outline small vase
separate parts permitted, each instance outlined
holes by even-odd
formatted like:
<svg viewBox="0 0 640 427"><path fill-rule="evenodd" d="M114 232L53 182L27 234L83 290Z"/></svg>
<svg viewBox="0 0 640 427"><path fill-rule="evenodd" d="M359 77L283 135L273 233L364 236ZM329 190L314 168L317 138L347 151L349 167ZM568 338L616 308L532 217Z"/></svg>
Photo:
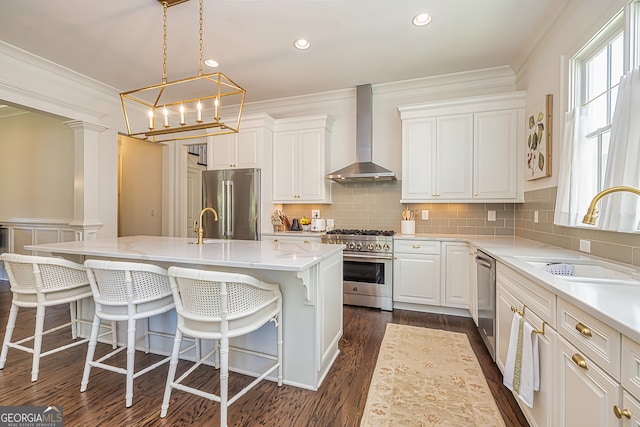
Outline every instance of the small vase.
<svg viewBox="0 0 640 427"><path fill-rule="evenodd" d="M415 221L413 220L402 220L401 223L401 234L406 235L411 235L415 234Z"/></svg>

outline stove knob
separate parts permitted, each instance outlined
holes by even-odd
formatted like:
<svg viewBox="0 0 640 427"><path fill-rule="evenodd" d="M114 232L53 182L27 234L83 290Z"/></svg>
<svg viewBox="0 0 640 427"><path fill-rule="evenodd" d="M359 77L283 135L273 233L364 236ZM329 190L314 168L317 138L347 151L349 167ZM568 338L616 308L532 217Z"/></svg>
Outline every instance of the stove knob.
<svg viewBox="0 0 640 427"><path fill-rule="evenodd" d="M375 245L375 249L376 251L380 251L382 247L381 246L379 243Z"/></svg>
<svg viewBox="0 0 640 427"><path fill-rule="evenodd" d="M355 244L352 242L348 242L346 246L347 246L347 248L352 250L353 249L355 248Z"/></svg>
<svg viewBox="0 0 640 427"><path fill-rule="evenodd" d="M389 251L390 249L389 245L385 243L383 247L383 248L385 251Z"/></svg>
<svg viewBox="0 0 640 427"><path fill-rule="evenodd" d="M367 248L370 252L371 251L374 249L374 245L373 243L369 243L367 246Z"/></svg>
<svg viewBox="0 0 640 427"><path fill-rule="evenodd" d="M362 246L362 243L361 242L357 242L355 246L357 250L361 250Z"/></svg>

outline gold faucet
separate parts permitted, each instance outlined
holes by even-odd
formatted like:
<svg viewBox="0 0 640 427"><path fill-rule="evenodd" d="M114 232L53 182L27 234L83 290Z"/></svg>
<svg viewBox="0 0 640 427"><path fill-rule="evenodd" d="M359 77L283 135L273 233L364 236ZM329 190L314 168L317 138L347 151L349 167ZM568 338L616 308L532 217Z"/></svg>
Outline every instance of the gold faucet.
<svg viewBox="0 0 640 427"><path fill-rule="evenodd" d="M598 217L598 211L596 206L600 199L606 195L615 192L630 192L640 196L640 189L634 187L626 186L616 186L604 190L595 195L591 202L589 206L586 214L583 219L582 223L593 225Z"/></svg>
<svg viewBox="0 0 640 427"><path fill-rule="evenodd" d="M211 207L207 207L201 210L199 217L199 226L198 228L198 223L194 223L193 231L197 233L198 235L197 243L198 245L202 245L203 243L203 239L204 229L202 224L204 212L209 211L213 213L215 221L218 221L218 215L216 211L212 208Z"/></svg>

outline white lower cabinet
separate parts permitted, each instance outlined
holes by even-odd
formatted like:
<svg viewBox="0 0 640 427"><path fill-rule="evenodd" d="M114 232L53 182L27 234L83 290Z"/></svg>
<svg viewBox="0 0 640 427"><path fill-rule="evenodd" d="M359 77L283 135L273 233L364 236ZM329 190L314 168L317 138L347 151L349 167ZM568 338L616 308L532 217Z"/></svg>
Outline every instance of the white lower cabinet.
<svg viewBox="0 0 640 427"><path fill-rule="evenodd" d="M477 273L477 265L475 261L475 257L477 253L477 249L469 246L468 251L468 261L467 261L469 272L469 310L472 318L478 327L478 302Z"/></svg>
<svg viewBox="0 0 640 427"><path fill-rule="evenodd" d="M557 331L545 324L544 334L538 334L540 377L540 383L539 390L534 393L533 409L519 401L520 406L530 425L542 427L555 426L554 417L554 389L555 385L554 370L555 349L557 337ZM532 324L534 328L541 329L543 322L533 311L524 308L525 304L521 295L517 296L517 288L509 288L504 284L498 283L496 294L497 299L496 310L496 362L502 373L504 373L509 343L511 325L515 310L524 311L525 320Z"/></svg>
<svg viewBox="0 0 640 427"><path fill-rule="evenodd" d="M297 235L293 233L290 235L263 235L262 238L263 241L269 241L277 243L280 242L310 243L321 243L321 235Z"/></svg>
<svg viewBox="0 0 640 427"><path fill-rule="evenodd" d="M622 406L614 406L614 415L619 416L622 421L622 426L627 427L640 427L640 402L627 392L627 391L623 391Z"/></svg>
<svg viewBox="0 0 640 427"><path fill-rule="evenodd" d="M393 301L426 305L440 305L441 300L440 289L440 241L396 240L394 244L394 253L393 276L394 290Z"/></svg>
<svg viewBox="0 0 640 427"><path fill-rule="evenodd" d="M613 407L620 404L621 388L620 384L574 346L561 336L557 338L556 411L556 422L552 425L571 427L597 426L601 427L610 426L620 426L620 420L614 415Z"/></svg>
<svg viewBox="0 0 640 427"><path fill-rule="evenodd" d="M469 256L469 247L466 243L454 242L442 242L442 251L444 254L442 261L442 268L444 275L442 282L442 305L448 307L469 308L469 291L470 269L468 268Z"/></svg>

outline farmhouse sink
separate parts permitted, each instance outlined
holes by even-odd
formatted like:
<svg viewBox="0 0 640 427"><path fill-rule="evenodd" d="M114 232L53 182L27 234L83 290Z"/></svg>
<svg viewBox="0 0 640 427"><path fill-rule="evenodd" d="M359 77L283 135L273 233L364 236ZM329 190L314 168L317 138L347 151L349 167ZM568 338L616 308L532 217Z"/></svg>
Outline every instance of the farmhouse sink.
<svg viewBox="0 0 640 427"><path fill-rule="evenodd" d="M573 275L557 275L560 277L570 281L609 284L617 284L640 285L640 273L635 269L600 260L547 258L541 258L517 257L522 261L531 266L543 271L547 271L547 266L560 263L573 265Z"/></svg>

